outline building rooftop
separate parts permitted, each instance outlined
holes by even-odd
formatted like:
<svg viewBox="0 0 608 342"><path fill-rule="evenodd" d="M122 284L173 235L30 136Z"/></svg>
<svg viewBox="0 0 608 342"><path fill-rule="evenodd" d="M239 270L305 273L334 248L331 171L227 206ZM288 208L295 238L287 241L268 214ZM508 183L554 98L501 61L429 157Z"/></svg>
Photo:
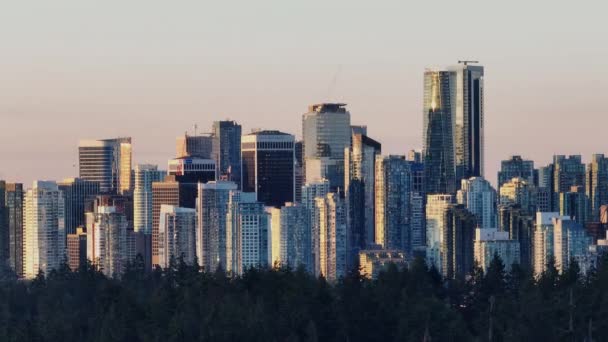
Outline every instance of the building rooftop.
<svg viewBox="0 0 608 342"><path fill-rule="evenodd" d="M309 106L309 112L326 113L345 113L346 111L345 106L347 105L344 103L322 103L318 104L314 104Z"/></svg>

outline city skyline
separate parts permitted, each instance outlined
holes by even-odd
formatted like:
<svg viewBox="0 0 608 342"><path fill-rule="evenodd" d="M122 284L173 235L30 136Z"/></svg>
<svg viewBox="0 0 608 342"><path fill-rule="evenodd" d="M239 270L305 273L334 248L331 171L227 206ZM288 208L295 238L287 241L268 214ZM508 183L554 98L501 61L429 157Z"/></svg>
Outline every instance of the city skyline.
<svg viewBox="0 0 608 342"><path fill-rule="evenodd" d="M229 118L242 124L244 135L252 128L275 129L300 136L300 117L310 103L347 102L353 124L367 124L370 136L382 143L385 154L403 154L410 149L421 149L423 71L428 66L454 64L459 59L478 59L486 69L485 174L495 175L501 161L516 153L541 165L550 162L554 154L582 154L586 163L593 153L603 153L596 137L602 137L601 119L605 111L596 94L606 93L606 47L598 43L605 32L599 12L574 4L561 5L540 1L521 11L516 3L498 8L480 4L483 14L464 24L460 19L468 7L449 3L440 12L431 4L422 4L413 12L404 4L389 2L344 6L340 3L279 4L271 2L244 4L235 10L224 4L175 6L152 4L142 16L137 6L126 4L97 8L62 1L37 5L49 11L32 11L28 4L11 4L0 22L0 37L6 43L0 68L5 82L0 83L0 114L7 128L0 137L1 178L28 184L42 176L36 165L45 164L44 178L59 180L77 175L77 141L127 135L133 138L134 164L147 163L162 165L173 155L175 138L196 124L209 130L213 121ZM306 24L310 17L328 21L340 13L340 24L329 30ZM426 12L433 12L440 26L421 30ZM537 19L550 4L553 14L538 25ZM448 26L459 39L442 40ZM575 132L570 139L555 138L555 132ZM223 31L214 28L229 17L231 25ZM513 27L508 17L518 17L518 27ZM37 25L17 19L26 15ZM264 19L248 15L253 9ZM106 25L105 18L111 16L113 25ZM496 178L486 177L496 186ZM24 142L15 147L16 138ZM132 24L135 15L139 25Z"/></svg>

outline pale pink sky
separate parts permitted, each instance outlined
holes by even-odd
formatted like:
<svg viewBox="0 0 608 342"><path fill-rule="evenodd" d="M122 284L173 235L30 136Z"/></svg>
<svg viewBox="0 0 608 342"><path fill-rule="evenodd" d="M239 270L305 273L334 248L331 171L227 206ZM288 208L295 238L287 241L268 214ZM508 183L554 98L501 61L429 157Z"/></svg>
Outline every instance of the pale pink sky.
<svg viewBox="0 0 608 342"><path fill-rule="evenodd" d="M35 179L58 179L77 175L77 142L83 138L133 137L135 162L154 162L164 167L175 151L175 137L197 123L200 129L209 128L213 120L229 118L239 121L247 131L255 127L278 129L300 135L302 114L310 103L333 101L347 102L354 123L368 125L369 135L383 143L383 152L397 154L421 147L422 117L422 76L425 67L449 65L460 59L478 59L486 67L486 178L495 183L499 161L515 153L545 165L554 154L582 153L586 161L592 153L608 153L606 94L608 90L608 26L605 21L606 5L600 2L511 1L499 3L487 1L279 1L54 1L10 1L0 9L0 178L28 183Z"/></svg>

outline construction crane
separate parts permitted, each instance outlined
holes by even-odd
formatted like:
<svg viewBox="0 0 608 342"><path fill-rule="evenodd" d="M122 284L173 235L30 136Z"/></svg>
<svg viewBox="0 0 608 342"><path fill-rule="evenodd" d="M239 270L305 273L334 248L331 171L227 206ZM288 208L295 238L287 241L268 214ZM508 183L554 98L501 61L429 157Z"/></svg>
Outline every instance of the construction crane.
<svg viewBox="0 0 608 342"><path fill-rule="evenodd" d="M467 63L479 63L479 61L467 60L459 60L458 63L460 64L464 64L465 66L469 64Z"/></svg>

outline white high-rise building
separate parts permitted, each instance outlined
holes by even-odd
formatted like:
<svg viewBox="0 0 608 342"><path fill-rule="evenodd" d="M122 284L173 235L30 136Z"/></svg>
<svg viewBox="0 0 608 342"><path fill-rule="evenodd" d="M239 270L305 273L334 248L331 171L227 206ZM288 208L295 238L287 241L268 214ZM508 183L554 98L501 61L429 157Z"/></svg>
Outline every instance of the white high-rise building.
<svg viewBox="0 0 608 342"><path fill-rule="evenodd" d="M483 229L477 228L475 233L474 250L474 261L486 272L491 263L492 260L496 254L502 261L507 271L510 271L512 264L520 264L520 246L519 241L509 239L509 232L500 232L493 228L489 228Z"/></svg>
<svg viewBox="0 0 608 342"><path fill-rule="evenodd" d="M238 196L237 184L229 181L211 181L207 183L198 183L198 196L196 200L197 219L196 242L197 257L202 267L209 272L213 272L220 266L225 270L231 266L232 245L231 245L232 239L227 227L229 205L233 196Z"/></svg>
<svg viewBox="0 0 608 342"><path fill-rule="evenodd" d="M196 257L196 209L185 208L169 205L161 205L159 229L159 266L163 268L169 267L172 260L177 263L181 257L186 264L194 264Z"/></svg>
<svg viewBox="0 0 608 342"><path fill-rule="evenodd" d="M86 212L87 230L87 258L103 272L107 276L120 276L129 262L132 261L132 242L131 237L128 231L128 224L126 216L123 212L118 211L115 206L109 206L101 205L94 208L94 212Z"/></svg>
<svg viewBox="0 0 608 342"><path fill-rule="evenodd" d="M492 228L497 226L497 192L488 181L481 177L472 177L472 178L461 180L461 188L457 194L457 200L459 204L464 204L468 210L476 216L479 228Z"/></svg>
<svg viewBox="0 0 608 342"><path fill-rule="evenodd" d="M269 230L270 220L263 203L256 200L256 193L252 192L247 193L238 191L234 191L229 200L227 228L227 271L231 271L240 275L250 268L268 266L270 258L269 240L270 242Z"/></svg>
<svg viewBox="0 0 608 342"><path fill-rule="evenodd" d="M328 180L324 179L322 181L314 183L308 183L302 187L302 203L308 210L310 215L311 235L311 245L312 261L314 265L313 269L318 274L320 267L321 266L317 263L319 259L318 256L320 252L319 239L319 224L316 203L316 198L323 198L330 192L330 184Z"/></svg>
<svg viewBox="0 0 608 342"><path fill-rule="evenodd" d="M311 223L310 211L302 204L287 202L284 207L271 209L272 220L271 227L271 240L272 252L271 263L290 267L294 269L301 266L305 267L307 271L312 272L314 267L311 259L312 255L311 232Z"/></svg>
<svg viewBox="0 0 608 342"><path fill-rule="evenodd" d="M533 267L534 273L537 277L544 272L550 259L554 258L554 219L562 216L557 212L536 212L536 224L534 232L533 249Z"/></svg>
<svg viewBox="0 0 608 342"><path fill-rule="evenodd" d="M45 273L58 268L65 258L65 245L66 237L65 232L64 201L62 193L55 182L49 181L34 181L32 189L28 190L25 196L24 217L24 278L35 278L40 271Z"/></svg>
<svg viewBox="0 0 608 342"><path fill-rule="evenodd" d="M447 223L446 214L450 207L453 201L453 196L446 194L438 194L434 195L427 195L426 216L426 255L428 264L436 267L440 273L442 268L441 250L444 232L447 228Z"/></svg>
<svg viewBox="0 0 608 342"><path fill-rule="evenodd" d="M134 231L146 234L152 234L152 223L153 219L152 212L152 182L162 182L167 172L160 170L158 170L156 165L144 164L135 166L134 177L135 185L133 197L134 213Z"/></svg>
<svg viewBox="0 0 608 342"><path fill-rule="evenodd" d="M329 193L323 198L318 197L315 199L317 215L319 224L319 234L317 238L319 245L319 252L316 263L320 268L316 270L318 275L322 275L329 281L335 281L344 276L347 270L347 252L348 248L347 239L347 230L346 207L343 200L335 193Z"/></svg>

